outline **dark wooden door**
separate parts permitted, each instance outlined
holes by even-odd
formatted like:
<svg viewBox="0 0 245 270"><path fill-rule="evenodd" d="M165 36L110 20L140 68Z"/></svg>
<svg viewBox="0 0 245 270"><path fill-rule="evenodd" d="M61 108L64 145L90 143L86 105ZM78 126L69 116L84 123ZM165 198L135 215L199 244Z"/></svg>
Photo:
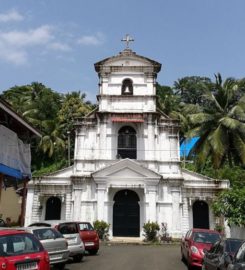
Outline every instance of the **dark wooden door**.
<svg viewBox="0 0 245 270"><path fill-rule="evenodd" d="M139 237L139 234L140 213L139 204L139 198L137 194L133 191L129 190L121 190L115 195L114 200L115 202L113 208L113 236Z"/></svg>
<svg viewBox="0 0 245 270"><path fill-rule="evenodd" d="M50 197L47 201L46 205L46 209L45 220L60 220L61 212L61 200L59 198L55 197Z"/></svg>
<svg viewBox="0 0 245 270"><path fill-rule="evenodd" d="M198 228L209 229L209 210L208 205L206 202L202 201L196 201L193 205L193 228Z"/></svg>

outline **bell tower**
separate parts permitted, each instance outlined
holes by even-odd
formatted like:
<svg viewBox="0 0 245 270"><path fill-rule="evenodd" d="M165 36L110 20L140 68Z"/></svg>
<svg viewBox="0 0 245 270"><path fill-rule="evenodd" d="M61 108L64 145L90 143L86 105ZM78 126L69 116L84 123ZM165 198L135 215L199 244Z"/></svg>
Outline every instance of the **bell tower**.
<svg viewBox="0 0 245 270"><path fill-rule="evenodd" d="M126 44L126 48L117 55L103 60L95 64L95 69L99 77L99 92L98 99L100 112L117 113L139 113L156 112L156 82L157 74L161 69L161 64L148 58L138 55L129 48L129 42L133 42L133 39L127 35L123 40Z"/></svg>

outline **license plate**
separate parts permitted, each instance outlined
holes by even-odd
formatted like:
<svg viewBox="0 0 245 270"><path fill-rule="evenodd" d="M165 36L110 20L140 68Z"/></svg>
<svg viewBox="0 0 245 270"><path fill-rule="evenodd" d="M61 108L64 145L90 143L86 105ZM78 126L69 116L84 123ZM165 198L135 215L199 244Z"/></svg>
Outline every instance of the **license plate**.
<svg viewBox="0 0 245 270"><path fill-rule="evenodd" d="M93 246L94 244L94 242L85 242L85 244L84 242L85 246Z"/></svg>
<svg viewBox="0 0 245 270"><path fill-rule="evenodd" d="M17 265L17 270L36 270L38 269L38 265L37 262L29 262L31 263L26 263Z"/></svg>
<svg viewBox="0 0 245 270"><path fill-rule="evenodd" d="M63 257L60 255L50 255L50 258L51 260L54 259L52 260L57 259L61 259Z"/></svg>
<svg viewBox="0 0 245 270"><path fill-rule="evenodd" d="M74 239L67 239L68 243L68 244L72 244L76 243L76 238L72 238Z"/></svg>

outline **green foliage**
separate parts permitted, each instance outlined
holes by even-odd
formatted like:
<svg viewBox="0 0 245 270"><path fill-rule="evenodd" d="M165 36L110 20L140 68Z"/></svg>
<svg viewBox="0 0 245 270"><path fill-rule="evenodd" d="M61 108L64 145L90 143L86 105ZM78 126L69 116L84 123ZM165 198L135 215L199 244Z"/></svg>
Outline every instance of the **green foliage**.
<svg viewBox="0 0 245 270"><path fill-rule="evenodd" d="M206 90L206 89L210 89L212 88L212 84L210 79L206 77L195 76L191 76L189 77L184 77L176 81L173 88L176 94L180 96L181 102L185 103L186 104L204 104L203 95Z"/></svg>
<svg viewBox="0 0 245 270"><path fill-rule="evenodd" d="M93 225L98 234L100 239L102 240L106 240L107 239L109 234L108 234L110 226L111 225L106 222L102 220L97 220L93 222Z"/></svg>
<svg viewBox="0 0 245 270"><path fill-rule="evenodd" d="M217 224L216 223L214 230L215 230L221 233L224 232L224 228L225 230L224 226Z"/></svg>
<svg viewBox="0 0 245 270"><path fill-rule="evenodd" d="M81 94L80 92L74 92L66 94L60 94L42 84L37 82L34 82L29 85L19 86L15 86L3 92L2 97L12 105L15 111L22 115L25 119L41 132L43 136L39 142L37 139L32 139L31 143L32 157L32 170L35 171L34 176L38 170L38 176L41 172L46 173L51 172L67 165L68 151L68 130L70 133L70 149L71 157L73 156L74 140L75 135L73 129L74 119L78 117L82 117L90 111L93 107L90 102L85 102L85 94ZM65 158L67 162L63 162Z"/></svg>
<svg viewBox="0 0 245 270"><path fill-rule="evenodd" d="M49 165L42 167L39 169L33 171L32 176L35 177L40 177L40 176L48 174L61 169L65 167L67 163L65 159L61 160L59 162L53 163Z"/></svg>
<svg viewBox="0 0 245 270"><path fill-rule="evenodd" d="M146 241L151 241L153 242L157 240L157 234L160 229L160 228L157 222L152 222L148 221L147 223L144 223L143 227L144 235L146 239Z"/></svg>
<svg viewBox="0 0 245 270"><path fill-rule="evenodd" d="M210 158L215 169L221 168L228 160L230 166L239 165L245 166L245 106L244 83L243 81L228 78L223 83L220 74L216 74L216 79L211 88L208 86L204 87L204 91L202 97L202 102L198 104L197 111L188 115L188 117L190 128L186 134L187 137L199 137L188 158L194 158L199 169L204 167L208 159ZM187 108L194 105L186 105Z"/></svg>
<svg viewBox="0 0 245 270"><path fill-rule="evenodd" d="M245 187L239 189L235 188L230 190L223 191L212 205L214 213L218 216L222 216L226 218L227 220L229 225L245 226Z"/></svg>
<svg viewBox="0 0 245 270"><path fill-rule="evenodd" d="M157 97L158 95L157 104L158 108L166 114L169 115L172 111L176 111L178 108L180 101L180 99L178 95L175 95L172 88L168 86L162 86L158 84L156 86Z"/></svg>

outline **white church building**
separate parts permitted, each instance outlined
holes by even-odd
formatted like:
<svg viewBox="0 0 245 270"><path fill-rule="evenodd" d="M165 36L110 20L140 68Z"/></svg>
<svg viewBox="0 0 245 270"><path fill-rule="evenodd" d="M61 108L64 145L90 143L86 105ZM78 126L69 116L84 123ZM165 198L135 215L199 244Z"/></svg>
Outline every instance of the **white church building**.
<svg viewBox="0 0 245 270"><path fill-rule="evenodd" d="M75 125L76 134L73 165L64 169L40 178L32 179L28 185L27 203L25 225L41 220L59 219L64 220L89 221L103 220L110 224L110 238L117 237L143 237L143 224L150 221L167 224L169 234L174 237L180 237L191 227L208 228L214 228L217 221L212 211L211 204L218 192L229 187L229 181L212 179L196 173L181 168L179 138L179 123L166 115L157 108L156 83L157 75L161 69L161 64L148 58L138 55L128 47L129 38L125 49L117 55L105 59L95 64L95 70L98 74L99 86L97 98L98 102L97 107L85 117L78 119Z"/></svg>

